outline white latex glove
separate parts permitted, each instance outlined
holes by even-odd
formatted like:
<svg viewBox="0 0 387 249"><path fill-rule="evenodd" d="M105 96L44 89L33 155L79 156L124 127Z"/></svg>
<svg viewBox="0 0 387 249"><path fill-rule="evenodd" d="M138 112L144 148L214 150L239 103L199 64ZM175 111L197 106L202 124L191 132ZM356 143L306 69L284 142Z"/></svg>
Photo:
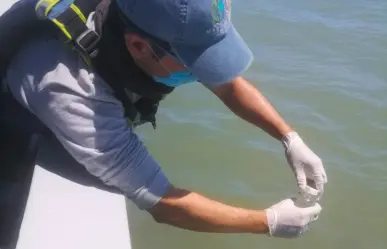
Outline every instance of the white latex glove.
<svg viewBox="0 0 387 249"><path fill-rule="evenodd" d="M267 217L270 233L270 235L274 237L289 238L295 238L300 236L308 230L308 224L318 219L318 217L322 209L320 205L317 203L311 207L301 208L295 205L294 201L291 199L286 199L276 204L265 210Z"/></svg>
<svg viewBox="0 0 387 249"><path fill-rule="evenodd" d="M307 179L314 181L315 186L311 186L317 188L321 196L323 194L324 186L327 182L327 178L326 173L321 160L315 153L311 151L296 132L290 132L282 138L282 142L285 148L285 154L288 162L294 173L296 177L298 186L302 191L307 185Z"/></svg>

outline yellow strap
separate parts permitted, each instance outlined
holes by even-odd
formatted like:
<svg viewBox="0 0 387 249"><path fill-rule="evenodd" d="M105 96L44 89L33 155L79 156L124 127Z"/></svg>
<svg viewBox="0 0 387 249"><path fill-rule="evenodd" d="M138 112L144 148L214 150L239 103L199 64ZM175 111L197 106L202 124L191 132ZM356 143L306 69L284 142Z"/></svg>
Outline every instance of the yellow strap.
<svg viewBox="0 0 387 249"><path fill-rule="evenodd" d="M40 0L37 4L35 8L36 10L40 7L44 8L45 13L44 14L47 18L47 16L51 10L60 0ZM64 24L60 22L56 19L51 20L54 22L65 35L70 41L72 38L71 34L69 33ZM85 24L87 21L86 17L84 15L81 11L75 4L71 4L70 7L79 17Z"/></svg>
<svg viewBox="0 0 387 249"><path fill-rule="evenodd" d="M78 15L83 22L86 23L87 21L86 17L84 15L81 11L75 4L71 4L70 6L74 12Z"/></svg>
<svg viewBox="0 0 387 249"><path fill-rule="evenodd" d="M72 37L70 33L69 33L64 25L65 24L63 24L56 19L51 20L55 23L66 36L69 40L72 40Z"/></svg>
<svg viewBox="0 0 387 249"><path fill-rule="evenodd" d="M55 5L61 0L41 0L36 4L35 8L36 12L40 6L41 8L41 5L45 5L45 13L44 13L47 18L48 13L50 12L54 5Z"/></svg>
<svg viewBox="0 0 387 249"><path fill-rule="evenodd" d="M39 7L43 7L45 11L44 14L47 18L47 16L51 10L60 0L38 0L40 1L36 4L35 9L37 11ZM84 15L81 11L75 4L71 4L70 7L80 18L85 24L87 21L86 17Z"/></svg>
<svg viewBox="0 0 387 249"><path fill-rule="evenodd" d="M85 62L88 66L92 66L92 62L89 56L83 55L81 52L81 55L83 58Z"/></svg>
<svg viewBox="0 0 387 249"><path fill-rule="evenodd" d="M51 10L60 0L41 0L36 4L35 9L38 14L38 9L41 8L41 11L44 12L45 17L47 17ZM64 24L59 21L58 19L54 18L52 20L57 27L61 30L68 39L67 43L68 42L72 42L71 41L73 38L66 28ZM82 22L86 24L87 20L83 13L81 11L75 4L71 4L70 7L74 12L78 15ZM92 65L91 59L87 56L82 55L82 56L84 60L88 65Z"/></svg>

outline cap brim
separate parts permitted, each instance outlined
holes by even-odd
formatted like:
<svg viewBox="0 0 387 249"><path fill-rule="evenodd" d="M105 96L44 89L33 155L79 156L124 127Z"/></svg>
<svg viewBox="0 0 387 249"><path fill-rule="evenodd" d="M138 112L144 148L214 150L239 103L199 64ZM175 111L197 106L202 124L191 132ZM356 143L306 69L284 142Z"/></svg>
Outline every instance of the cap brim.
<svg viewBox="0 0 387 249"><path fill-rule="evenodd" d="M247 45L236 30L231 24L224 38L215 44L209 46L191 47L178 44L170 44L173 50L199 80L202 83L211 85L229 82L238 76L240 76L250 65L253 59L253 55Z"/></svg>

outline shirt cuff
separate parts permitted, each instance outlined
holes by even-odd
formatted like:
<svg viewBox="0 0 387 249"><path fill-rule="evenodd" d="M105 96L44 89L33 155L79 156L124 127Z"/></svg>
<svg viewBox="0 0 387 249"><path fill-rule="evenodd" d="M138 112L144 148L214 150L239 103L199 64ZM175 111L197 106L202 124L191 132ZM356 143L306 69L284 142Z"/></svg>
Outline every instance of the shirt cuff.
<svg viewBox="0 0 387 249"><path fill-rule="evenodd" d="M144 187L141 188L133 201L137 205L139 209L144 210L149 209L156 205L162 198L166 193L171 185L161 169L155 174L155 175L152 181L148 186Z"/></svg>

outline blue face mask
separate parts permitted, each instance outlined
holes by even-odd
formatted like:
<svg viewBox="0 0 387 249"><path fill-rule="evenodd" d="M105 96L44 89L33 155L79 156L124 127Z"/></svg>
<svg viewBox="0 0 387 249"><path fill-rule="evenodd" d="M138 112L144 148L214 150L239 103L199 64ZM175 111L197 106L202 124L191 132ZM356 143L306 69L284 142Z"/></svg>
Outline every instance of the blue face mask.
<svg viewBox="0 0 387 249"><path fill-rule="evenodd" d="M153 79L157 82L164 84L168 86L175 87L185 84L190 83L197 81L197 79L190 71L186 70L184 71L180 71L171 73L168 77L161 77L153 76Z"/></svg>

